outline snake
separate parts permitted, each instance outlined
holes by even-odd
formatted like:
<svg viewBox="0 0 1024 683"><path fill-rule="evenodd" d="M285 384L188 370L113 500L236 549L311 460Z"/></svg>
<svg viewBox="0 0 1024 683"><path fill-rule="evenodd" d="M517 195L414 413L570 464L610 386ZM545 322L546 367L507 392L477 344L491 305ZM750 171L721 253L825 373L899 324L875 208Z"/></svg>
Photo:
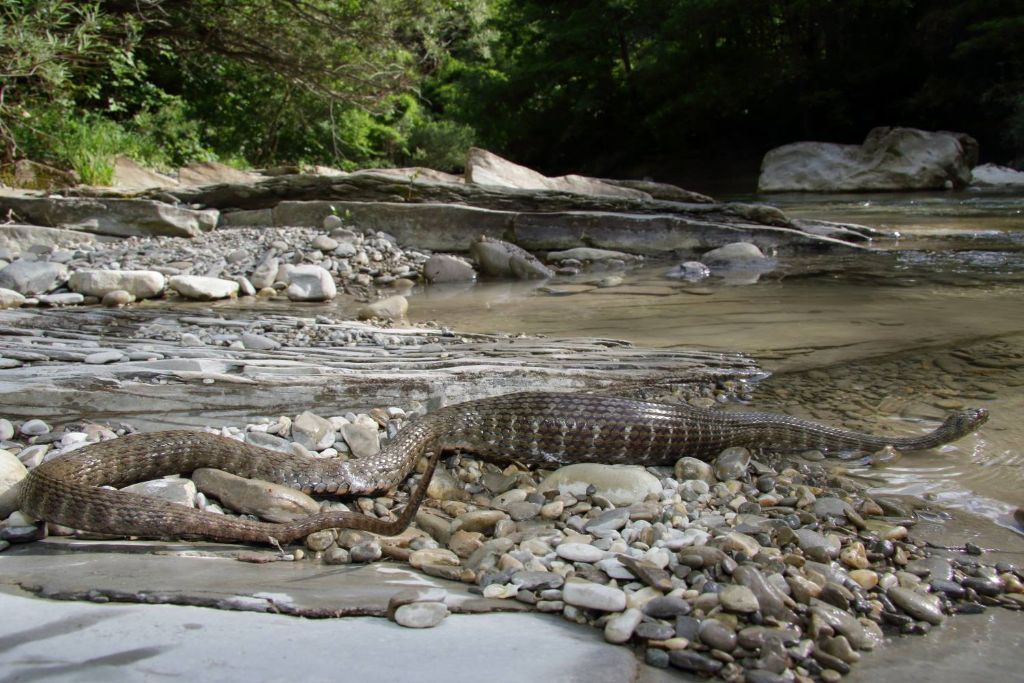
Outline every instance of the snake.
<svg viewBox="0 0 1024 683"><path fill-rule="evenodd" d="M441 455L455 451L472 452L484 459L550 468L580 462L651 466L670 465L683 455L708 460L730 446L791 451L876 451L889 446L903 451L933 448L968 435L986 421L989 413L983 408L952 412L934 431L918 436L899 437L872 435L777 413L725 411L607 396L549 392L530 392L503 395L450 405L410 421L374 455L355 459L323 459L266 449L218 434L186 430L138 433L81 447L38 465L24 479L17 498L22 511L34 518L82 530L120 536L276 545L293 542L322 529L349 528L390 536L399 534L413 521ZM364 495L395 488L410 475L425 456L427 465L401 513L388 520L349 511L325 511L288 522L271 522L228 516L116 489L140 481L207 468L221 469L240 476L276 482L311 494Z"/></svg>

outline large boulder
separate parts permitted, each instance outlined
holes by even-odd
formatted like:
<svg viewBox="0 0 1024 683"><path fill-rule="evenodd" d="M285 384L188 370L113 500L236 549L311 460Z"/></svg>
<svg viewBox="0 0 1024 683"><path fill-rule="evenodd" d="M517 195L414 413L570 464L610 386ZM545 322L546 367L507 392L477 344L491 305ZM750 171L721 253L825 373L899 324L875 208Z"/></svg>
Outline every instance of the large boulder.
<svg viewBox="0 0 1024 683"><path fill-rule="evenodd" d="M972 187L995 188L1003 187L1008 188L1024 186L1024 172L1007 167L994 164L983 164L972 169Z"/></svg>
<svg viewBox="0 0 1024 683"><path fill-rule="evenodd" d="M128 191L137 191L155 188L161 188L177 186L179 182L171 177L163 175L144 167L134 160L124 155L117 155L114 160L114 170L111 186L118 189Z"/></svg>
<svg viewBox="0 0 1024 683"><path fill-rule="evenodd" d="M0 212L11 211L23 221L41 226L71 228L90 233L123 237L154 235L192 237L216 227L219 212L214 209L196 210L152 200L72 197L33 197L0 195Z"/></svg>
<svg viewBox="0 0 1024 683"><path fill-rule="evenodd" d="M82 269L71 274L68 283L71 290L82 294L102 298L113 291L127 291L137 299L153 298L160 295L164 290L166 283L165 275L157 271L145 270L114 270Z"/></svg>
<svg viewBox="0 0 1024 683"><path fill-rule="evenodd" d="M546 279L552 277L555 273L534 256L519 246L500 240L482 236L470 246L470 252L482 273L492 277L526 280L535 279Z"/></svg>
<svg viewBox="0 0 1024 683"><path fill-rule="evenodd" d="M21 159L9 165L5 165L0 171L12 187L26 189L50 191L73 187L79 183L80 179L75 171L66 171L44 164L25 159Z"/></svg>
<svg viewBox="0 0 1024 683"><path fill-rule="evenodd" d="M7 249L16 253L21 253L36 245L44 247L67 247L95 242L95 236L89 233L79 231L20 224L0 225L0 248Z"/></svg>
<svg viewBox="0 0 1024 683"><path fill-rule="evenodd" d="M548 177L524 166L518 165L488 151L477 148L470 148L467 155L465 178L467 183L495 187L528 190L547 190L594 196L603 196L639 199L650 199L651 195L639 190L613 185L598 179L575 175Z"/></svg>
<svg viewBox="0 0 1024 683"><path fill-rule="evenodd" d="M228 183L252 183L261 180L262 176L237 169L218 162L192 162L178 170L178 182L183 185L190 186L201 186Z"/></svg>
<svg viewBox="0 0 1024 683"><path fill-rule="evenodd" d="M15 291L25 296L32 296L49 292L63 284L68 279L68 268L64 264L42 261L15 261L0 270L0 287Z"/></svg>
<svg viewBox="0 0 1024 683"><path fill-rule="evenodd" d="M977 160L977 142L966 134L946 132L931 132L908 128L879 127L871 130L862 145L847 145L818 142L799 142L772 149L763 159L758 186L759 192L785 192L886 191L947 189L965 187L971 180L971 168Z"/></svg>

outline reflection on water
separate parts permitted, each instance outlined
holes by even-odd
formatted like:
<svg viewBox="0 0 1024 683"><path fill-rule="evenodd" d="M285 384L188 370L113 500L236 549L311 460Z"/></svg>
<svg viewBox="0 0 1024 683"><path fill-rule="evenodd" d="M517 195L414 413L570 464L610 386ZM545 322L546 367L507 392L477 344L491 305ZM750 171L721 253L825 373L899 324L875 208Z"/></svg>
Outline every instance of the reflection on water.
<svg viewBox="0 0 1024 683"><path fill-rule="evenodd" d="M669 265L650 266L626 273L620 286L598 287L605 274L587 275L547 284L502 283L452 288L429 288L416 296L410 309L417 320L434 319L461 330L621 338L643 345L747 351L776 374L754 394L754 408L780 410L863 429L906 434L929 431L945 411L965 406L988 406L993 416L979 433L934 451L906 455L897 462L878 468L849 464L883 491L918 494L1002 520L1024 502L1024 391L1024 198L1012 195L773 196L789 214L858 223L900 232L901 239L881 242L872 252L852 255L783 257L774 271L761 275L757 285L736 286L720 279L691 284L662 277Z"/></svg>

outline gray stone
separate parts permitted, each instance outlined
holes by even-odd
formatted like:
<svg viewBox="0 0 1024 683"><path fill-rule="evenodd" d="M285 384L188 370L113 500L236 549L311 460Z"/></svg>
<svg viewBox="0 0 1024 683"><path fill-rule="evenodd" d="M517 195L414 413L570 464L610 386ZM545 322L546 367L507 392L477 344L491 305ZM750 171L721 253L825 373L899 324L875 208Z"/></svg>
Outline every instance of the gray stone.
<svg viewBox="0 0 1024 683"><path fill-rule="evenodd" d="M428 282L435 283L458 282L473 281L476 277L476 272L471 264L455 256L444 254L433 254L423 266L423 275Z"/></svg>
<svg viewBox="0 0 1024 683"><path fill-rule="evenodd" d="M724 624L716 619L709 618L702 621L698 630L698 635L702 643L712 648L727 652L731 652L736 648L737 642L737 636L735 632Z"/></svg>
<svg viewBox="0 0 1024 683"><path fill-rule="evenodd" d="M398 295L394 295L368 304L360 308L357 312L358 319L363 320L367 320L376 318L396 321L400 321L405 319L408 308L408 301L404 296Z"/></svg>
<svg viewBox="0 0 1024 683"><path fill-rule="evenodd" d="M783 593L767 580L760 570L750 565L742 565L733 572L733 580L749 589L756 597L761 613L766 616L775 618L782 621L791 622L797 620L796 616L788 607Z"/></svg>
<svg viewBox="0 0 1024 683"><path fill-rule="evenodd" d="M335 432L330 421L309 411L305 411L297 416L292 423L292 439L307 449L313 451L322 451L335 443Z"/></svg>
<svg viewBox="0 0 1024 683"><path fill-rule="evenodd" d="M310 244L315 248L321 251L329 252L335 250L339 245L338 241L327 235L320 234L314 237Z"/></svg>
<svg viewBox="0 0 1024 683"><path fill-rule="evenodd" d="M103 350L86 355L82 362L87 364L100 365L124 361L126 357L124 353L118 350Z"/></svg>
<svg viewBox="0 0 1024 683"><path fill-rule="evenodd" d="M745 586L739 585L731 584L724 587L719 594L719 599L722 606L729 611L745 614L757 612L760 606L757 598L751 590Z"/></svg>
<svg viewBox="0 0 1024 683"><path fill-rule="evenodd" d="M599 536L622 529L629 521L630 517L630 512L628 508L614 508L605 511L594 517L587 522L585 526L585 531Z"/></svg>
<svg viewBox="0 0 1024 683"><path fill-rule="evenodd" d="M91 269L76 271L69 276L68 286L74 291L86 295L102 298L110 292L121 290L129 292L137 299L144 299L159 296L164 290L166 283L165 276L160 272L148 270L100 270Z"/></svg>
<svg viewBox="0 0 1024 683"><path fill-rule="evenodd" d="M126 290L113 290L103 295L101 299L102 305L106 307L118 307L127 305L136 301L136 297Z"/></svg>
<svg viewBox="0 0 1024 683"><path fill-rule="evenodd" d="M707 265L698 261L686 261L665 272L664 276L668 278L685 280L689 282L696 282L705 279L711 275L710 270Z"/></svg>
<svg viewBox="0 0 1024 683"><path fill-rule="evenodd" d="M733 480L742 478L746 474L750 461L750 453L746 448L740 447L731 447L721 452L715 460L713 467L716 477L721 481Z"/></svg>
<svg viewBox="0 0 1024 683"><path fill-rule="evenodd" d="M713 675L719 672L723 668L723 663L714 659L691 650L672 650L669 654L670 663L674 666L688 672Z"/></svg>
<svg viewBox="0 0 1024 683"><path fill-rule="evenodd" d="M579 498L585 497L589 487L594 485L595 491L616 506L627 506L641 501L651 494L660 494L662 490L661 482L643 468L638 466L610 465L594 463L580 463L562 467L547 476L537 489L541 493L554 490L570 494Z"/></svg>
<svg viewBox="0 0 1024 683"><path fill-rule="evenodd" d="M69 227L89 233L124 237L150 235L192 237L216 227L219 213L216 209L196 210L145 199L72 198L58 197L22 197L2 196L0 200L0 210L12 210L26 221L39 225L53 227Z"/></svg>
<svg viewBox="0 0 1024 683"><path fill-rule="evenodd" d="M598 179L575 175L548 177L530 169L516 164L485 150L471 147L467 154L465 177L467 183L504 188L530 190L549 190L596 196L622 197L640 199L649 199L650 195L639 190L609 184Z"/></svg>
<svg viewBox="0 0 1024 683"><path fill-rule="evenodd" d="M168 284L170 288L187 298L199 300L212 300L228 298L237 295L239 287L238 283L231 280L210 277L189 275L178 275L170 278Z"/></svg>
<svg viewBox="0 0 1024 683"><path fill-rule="evenodd" d="M38 419L30 419L21 424L18 431L25 436L38 436L44 434L48 434L51 430L50 426L42 420Z"/></svg>
<svg viewBox="0 0 1024 683"><path fill-rule="evenodd" d="M627 642L632 636L635 630L643 618L643 612L636 608L629 608L624 611L611 617L605 624L604 633L605 640L611 643L621 644Z"/></svg>
<svg viewBox="0 0 1024 683"><path fill-rule="evenodd" d="M748 242L733 242L706 252L700 257L703 263L713 266L723 264L733 265L742 263L757 262L765 260L765 256L757 246Z"/></svg>
<svg viewBox="0 0 1024 683"><path fill-rule="evenodd" d="M24 304L26 298L18 292L7 288L0 288L0 309L11 308L17 308Z"/></svg>
<svg viewBox="0 0 1024 683"><path fill-rule="evenodd" d="M27 475L27 469L20 459L8 451L0 448L0 499ZM13 511L0 510L0 515L0 519L4 518Z"/></svg>
<svg viewBox="0 0 1024 683"><path fill-rule="evenodd" d="M375 428L356 423L342 425L341 432L342 436L354 456L358 458L367 457L376 454L380 449L379 431Z"/></svg>
<svg viewBox="0 0 1024 683"><path fill-rule="evenodd" d="M288 298L293 301L327 301L336 297L337 293L336 285L332 276L327 270L320 266L314 265L300 265L292 268L289 272L287 294Z"/></svg>
<svg viewBox="0 0 1024 683"><path fill-rule="evenodd" d="M225 505L237 511L256 515L263 519L275 522L287 522L320 512L320 505L307 495L294 489L277 484L263 481L246 479L223 471L206 468L200 468L194 472L192 478L199 490L205 494L216 498Z"/></svg>
<svg viewBox="0 0 1024 683"><path fill-rule="evenodd" d="M59 293L45 295L41 294L36 297L41 304L49 306L65 306L78 305L84 303L84 295L74 292L63 292Z"/></svg>
<svg viewBox="0 0 1024 683"><path fill-rule="evenodd" d="M559 557L575 562L595 563L609 556L608 552L585 543L567 542L558 545L555 550Z"/></svg>
<svg viewBox="0 0 1024 683"><path fill-rule="evenodd" d="M280 264L279 259L271 256L266 258L258 265L249 278L250 281L257 290L272 286L275 280Z"/></svg>
<svg viewBox="0 0 1024 683"><path fill-rule="evenodd" d="M606 612L619 612L626 609L626 595L622 590L613 586L601 585L586 581L570 580L565 583L562 588L563 601L567 604L588 609L593 609Z"/></svg>
<svg viewBox="0 0 1024 683"><path fill-rule="evenodd" d="M683 457L676 461L674 468L675 477L680 481L697 480L712 484L716 481L713 468L709 463L692 457Z"/></svg>
<svg viewBox="0 0 1024 683"><path fill-rule="evenodd" d="M564 261L568 259L586 262L599 262L611 260L619 260L627 262L639 261L642 257L636 255L614 250L592 248L588 247L578 247L567 250L548 252L547 257L548 262Z"/></svg>
<svg viewBox="0 0 1024 683"><path fill-rule="evenodd" d="M546 279L554 276L554 272L525 250L513 244L484 236L474 241L470 248L470 252L482 273L492 277L526 280L533 279Z"/></svg>
<svg viewBox="0 0 1024 683"><path fill-rule="evenodd" d="M0 288L12 290L26 296L30 296L49 292L64 283L68 276L68 268L63 264L41 261L15 261L0 270Z"/></svg>
<svg viewBox="0 0 1024 683"><path fill-rule="evenodd" d="M196 505L197 487L193 481L186 479L157 479L133 484L121 489L122 491L155 497L193 509Z"/></svg>
<svg viewBox="0 0 1024 683"><path fill-rule="evenodd" d="M941 610L941 603L935 595L921 593L911 589L897 586L889 589L886 594L894 604L915 619L928 622L934 625L939 625L945 620L945 616Z"/></svg>
<svg viewBox="0 0 1024 683"><path fill-rule="evenodd" d="M836 631L844 635L855 648L862 650L872 650L877 644L876 639L850 613L816 599L810 599L811 612L817 616Z"/></svg>
<svg viewBox="0 0 1024 683"><path fill-rule="evenodd" d="M282 345L274 339L266 336L252 333L244 333L238 337L247 350L273 350L278 348Z"/></svg>
<svg viewBox="0 0 1024 683"><path fill-rule="evenodd" d="M447 606L442 602L418 602L399 606L395 612L395 620L399 625L409 628L432 628L441 623L450 614Z"/></svg>

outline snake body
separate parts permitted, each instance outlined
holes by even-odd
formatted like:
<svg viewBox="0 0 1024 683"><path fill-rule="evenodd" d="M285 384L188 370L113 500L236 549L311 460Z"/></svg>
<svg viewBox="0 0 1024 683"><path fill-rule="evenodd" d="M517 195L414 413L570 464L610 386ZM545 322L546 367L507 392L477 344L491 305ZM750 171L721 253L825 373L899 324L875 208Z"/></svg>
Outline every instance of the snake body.
<svg viewBox="0 0 1024 683"><path fill-rule="evenodd" d="M900 450L928 449L970 434L987 419L987 411L979 409L951 413L936 430L918 437L876 436L774 413L709 411L685 406L609 397L556 393L520 393L452 405L413 421L372 457L346 461L312 458L268 450L217 435L191 431L143 433L86 446L37 466L25 479L18 498L22 510L37 518L88 531L152 538L173 538L255 543L290 542L325 528L355 528L388 535L400 533L410 522L423 497L441 453L458 449L474 452L481 457L549 467L585 461L647 465L666 465L685 455L707 459L729 446L794 450L878 450L889 445ZM425 455L429 464L403 512L392 522L349 512L325 512L287 523L271 523L228 517L102 486L121 487L139 481L211 466L246 477L275 481L309 493L366 494L398 486Z"/></svg>

